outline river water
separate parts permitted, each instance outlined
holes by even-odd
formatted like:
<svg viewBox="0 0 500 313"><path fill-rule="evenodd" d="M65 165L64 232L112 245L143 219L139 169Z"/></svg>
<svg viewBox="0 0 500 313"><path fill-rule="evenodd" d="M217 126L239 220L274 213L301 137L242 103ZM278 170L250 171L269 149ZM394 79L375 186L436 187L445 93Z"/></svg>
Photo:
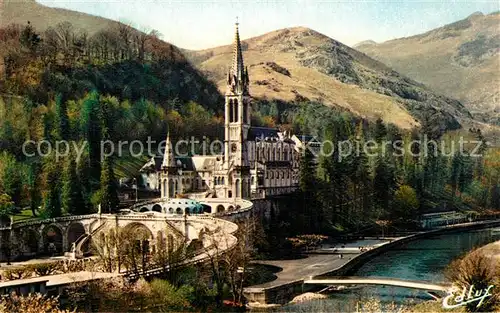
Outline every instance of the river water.
<svg viewBox="0 0 500 313"><path fill-rule="evenodd" d="M373 258L350 275L355 276L370 276L389 277L412 280L418 280L436 282L445 282L444 270L451 261L475 247L482 246L500 239L500 227L483 229L463 231L432 236L428 238L415 240L396 247ZM366 286L356 289L334 294L327 299L295 305L284 306L285 310L298 312L313 311L355 311L354 305L357 300L372 297L378 298L385 303L393 302L397 304L411 304L433 299L424 292L400 287Z"/></svg>

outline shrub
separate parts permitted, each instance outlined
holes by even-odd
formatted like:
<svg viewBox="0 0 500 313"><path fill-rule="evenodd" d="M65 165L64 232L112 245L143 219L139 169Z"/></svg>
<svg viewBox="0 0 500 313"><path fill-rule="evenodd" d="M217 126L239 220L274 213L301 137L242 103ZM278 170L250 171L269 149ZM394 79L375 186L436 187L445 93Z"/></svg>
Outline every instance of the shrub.
<svg viewBox="0 0 500 313"><path fill-rule="evenodd" d="M33 272L38 276L42 276L51 275L55 273L59 268L59 265L56 263L39 263L37 264L29 265L26 270L30 270Z"/></svg>
<svg viewBox="0 0 500 313"><path fill-rule="evenodd" d="M475 290L483 290L489 287L487 286L498 284L496 281L500 275L500 267L491 258L487 256L480 250L476 249L462 257L452 262L447 268L445 272L445 277L461 289L473 286ZM477 308L477 303L474 302L466 305L466 310L469 312L475 312L478 310L487 312L492 311L494 307L500 305L499 300L497 295L492 297L486 298L480 308Z"/></svg>
<svg viewBox="0 0 500 313"><path fill-rule="evenodd" d="M25 267L20 267L22 268L16 268L8 269L3 272L3 275L6 280L13 280L22 279L26 278L31 277L33 272L29 270Z"/></svg>
<svg viewBox="0 0 500 313"><path fill-rule="evenodd" d="M66 310L59 310L59 303L58 298L52 297L47 297L38 293L36 294L31 294L27 296L19 296L14 293L10 295L6 295L0 296L0 313L20 312L27 313L39 313L43 312L50 313L57 313L70 312Z"/></svg>

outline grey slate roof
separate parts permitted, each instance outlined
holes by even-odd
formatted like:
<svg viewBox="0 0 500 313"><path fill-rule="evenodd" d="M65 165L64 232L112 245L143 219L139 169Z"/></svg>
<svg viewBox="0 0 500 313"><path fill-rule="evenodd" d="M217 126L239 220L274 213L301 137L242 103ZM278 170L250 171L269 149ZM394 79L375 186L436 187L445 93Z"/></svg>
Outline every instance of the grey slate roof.
<svg viewBox="0 0 500 313"><path fill-rule="evenodd" d="M274 128L260 127L252 127L249 129L248 140L254 141L259 140L266 140L266 138L270 138L268 139L275 138L279 138L278 133L278 129Z"/></svg>

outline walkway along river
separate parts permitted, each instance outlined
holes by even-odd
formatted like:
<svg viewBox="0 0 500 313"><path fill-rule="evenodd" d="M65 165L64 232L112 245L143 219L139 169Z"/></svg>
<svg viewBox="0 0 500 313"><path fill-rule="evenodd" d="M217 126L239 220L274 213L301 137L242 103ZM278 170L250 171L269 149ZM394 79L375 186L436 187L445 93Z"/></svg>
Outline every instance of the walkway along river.
<svg viewBox="0 0 500 313"><path fill-rule="evenodd" d="M481 246L500 239L500 226L487 228L467 230L440 234L415 240L396 246L366 262L358 268L351 271L349 275L361 277L388 277L411 280L435 282L445 282L444 269L452 260L476 247ZM344 292L331 295L328 299L287 306L283 309L290 311L323 310L330 311L354 311L356 300L374 297L384 302L394 302L399 304L414 303L432 299L425 292L396 287L364 286L357 289L351 289Z"/></svg>

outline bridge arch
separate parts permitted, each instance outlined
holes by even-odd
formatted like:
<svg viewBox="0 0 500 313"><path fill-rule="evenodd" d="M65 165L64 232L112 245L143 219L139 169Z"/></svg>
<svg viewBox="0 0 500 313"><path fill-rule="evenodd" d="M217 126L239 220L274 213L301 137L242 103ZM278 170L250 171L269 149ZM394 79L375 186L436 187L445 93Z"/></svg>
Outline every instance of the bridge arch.
<svg viewBox="0 0 500 313"><path fill-rule="evenodd" d="M26 253L31 254L35 254L39 252L40 234L32 228L29 228L22 230L22 239L25 250Z"/></svg>
<svg viewBox="0 0 500 313"><path fill-rule="evenodd" d="M147 212L150 210L146 207L142 207L140 210L140 212Z"/></svg>
<svg viewBox="0 0 500 313"><path fill-rule="evenodd" d="M152 207L152 211L158 212L162 212L162 209L161 205L157 204L156 204Z"/></svg>
<svg viewBox="0 0 500 313"><path fill-rule="evenodd" d="M70 245L75 242L76 242L78 238L86 233L84 225L80 222L72 222L67 229L67 241Z"/></svg>
<svg viewBox="0 0 500 313"><path fill-rule="evenodd" d="M219 213L219 212L223 212L225 211L225 207L221 204L219 204L216 209L216 212Z"/></svg>
<svg viewBox="0 0 500 313"><path fill-rule="evenodd" d="M152 232L146 225L139 222L132 222L124 227L124 230L132 232L137 239L148 239L153 238L153 234Z"/></svg>
<svg viewBox="0 0 500 313"><path fill-rule="evenodd" d="M130 238L125 244L133 245L134 249L139 253L144 254L149 254L151 246L151 242L154 238L151 230L145 225L139 222L134 222L125 226L124 230L133 234L133 238Z"/></svg>
<svg viewBox="0 0 500 313"><path fill-rule="evenodd" d="M10 218L8 217L10 216L0 216L0 228L3 227L9 227L11 222Z"/></svg>
<svg viewBox="0 0 500 313"><path fill-rule="evenodd" d="M57 224L49 224L42 229L42 237L44 249L44 252L50 254L62 254L64 251L64 234L63 227Z"/></svg>

